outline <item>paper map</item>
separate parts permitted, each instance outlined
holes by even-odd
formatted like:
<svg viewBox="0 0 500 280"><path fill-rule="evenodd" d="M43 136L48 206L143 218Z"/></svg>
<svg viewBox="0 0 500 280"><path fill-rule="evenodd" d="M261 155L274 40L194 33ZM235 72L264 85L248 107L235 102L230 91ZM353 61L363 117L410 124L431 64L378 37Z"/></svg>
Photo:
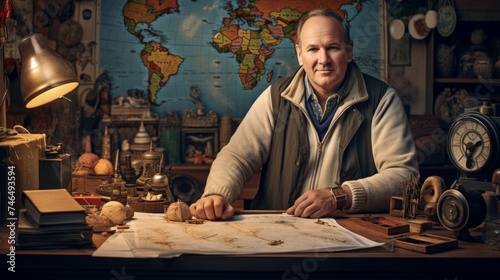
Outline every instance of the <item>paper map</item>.
<svg viewBox="0 0 500 280"><path fill-rule="evenodd" d="M135 217L130 223L130 230L118 233L125 241L134 257L149 257L153 258L178 256L184 253L199 254L245 254L268 253L303 252L328 252L349 250L373 247L383 245L349 231L341 226L333 219L310 219L300 218L284 214L248 215L236 215L229 221L205 221L201 224L195 224L166 221L163 214L136 213ZM102 251L112 247L105 244L96 251L96 256L109 256L109 252Z"/></svg>

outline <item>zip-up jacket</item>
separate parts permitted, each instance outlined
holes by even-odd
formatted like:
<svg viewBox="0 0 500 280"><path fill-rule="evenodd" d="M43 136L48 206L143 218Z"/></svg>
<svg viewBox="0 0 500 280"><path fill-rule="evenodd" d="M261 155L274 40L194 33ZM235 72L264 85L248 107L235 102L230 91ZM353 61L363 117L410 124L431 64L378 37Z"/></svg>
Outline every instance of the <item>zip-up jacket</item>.
<svg viewBox="0 0 500 280"><path fill-rule="evenodd" d="M345 98L341 100L324 138L320 140L305 106L304 69L299 69L289 82L283 83L279 102L273 101L272 86L268 87L256 100L227 145L220 151L212 165L203 196L211 194L220 194L231 203L238 199L244 184L256 172L262 169L261 186L252 204L252 208L265 209L285 209L293 205L295 199L309 189L329 188L346 184L352 191L352 205L346 212L371 212L388 210L391 196L400 194L410 181L419 175L414 143L402 103L395 90L377 79L363 74L354 62L351 73L354 84Z"/></svg>

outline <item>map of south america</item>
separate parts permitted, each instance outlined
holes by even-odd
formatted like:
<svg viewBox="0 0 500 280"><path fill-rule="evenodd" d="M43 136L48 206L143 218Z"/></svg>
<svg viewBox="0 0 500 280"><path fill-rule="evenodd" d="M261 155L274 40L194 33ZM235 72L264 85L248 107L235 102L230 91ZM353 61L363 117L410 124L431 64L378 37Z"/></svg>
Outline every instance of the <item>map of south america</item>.
<svg viewBox="0 0 500 280"><path fill-rule="evenodd" d="M178 73L179 65L184 61L181 57L170 53L167 47L162 46L160 43L152 41L146 42L143 41L142 30L136 30L137 24L142 22L149 25L161 15L178 12L178 5L176 0L166 1L144 1L144 4L139 1L130 1L126 3L123 9L123 15L126 27L130 33L138 38L140 42L145 44L144 48L141 52L141 58L145 66L148 70L148 95L150 103L154 105L158 105L156 101L157 93L168 81L171 76Z"/></svg>

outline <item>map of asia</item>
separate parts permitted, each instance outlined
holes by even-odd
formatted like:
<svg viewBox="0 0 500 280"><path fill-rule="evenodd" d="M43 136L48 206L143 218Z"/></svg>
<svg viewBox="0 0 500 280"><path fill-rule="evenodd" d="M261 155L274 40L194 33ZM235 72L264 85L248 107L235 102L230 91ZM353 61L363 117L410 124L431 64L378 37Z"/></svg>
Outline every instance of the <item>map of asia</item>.
<svg viewBox="0 0 500 280"><path fill-rule="evenodd" d="M294 46L296 24L303 13L313 8L321 7L333 9L350 24L354 47L354 59L366 73L379 77L381 68L379 0L252 0L219 0L215 1L193 0L149 0L109 1L101 1L100 44L100 65L108 74L113 98L130 95L141 96L151 105L152 110L161 117L172 111L182 111L196 107L190 95L191 88L195 87L206 111L214 111L220 116L227 115L237 118L242 118L259 94L274 82L294 73L298 67Z"/></svg>

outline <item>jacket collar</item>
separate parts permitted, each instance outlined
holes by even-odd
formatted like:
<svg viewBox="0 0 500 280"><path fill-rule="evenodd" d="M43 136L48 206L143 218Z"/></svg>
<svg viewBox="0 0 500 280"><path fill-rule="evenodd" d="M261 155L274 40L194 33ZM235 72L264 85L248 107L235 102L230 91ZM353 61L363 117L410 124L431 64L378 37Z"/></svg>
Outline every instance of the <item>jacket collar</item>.
<svg viewBox="0 0 500 280"><path fill-rule="evenodd" d="M349 65L349 85L351 88L344 98L343 97L339 104L339 109L344 108L344 109L358 103L368 99L368 95L362 74L362 72L353 60ZM281 94L284 98L297 105L305 106L306 91L306 87L304 83L304 79L306 74L304 68L300 67L295 74L291 82L285 90Z"/></svg>

